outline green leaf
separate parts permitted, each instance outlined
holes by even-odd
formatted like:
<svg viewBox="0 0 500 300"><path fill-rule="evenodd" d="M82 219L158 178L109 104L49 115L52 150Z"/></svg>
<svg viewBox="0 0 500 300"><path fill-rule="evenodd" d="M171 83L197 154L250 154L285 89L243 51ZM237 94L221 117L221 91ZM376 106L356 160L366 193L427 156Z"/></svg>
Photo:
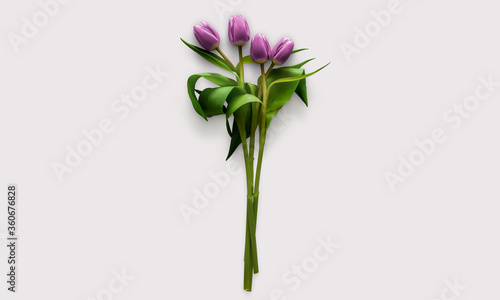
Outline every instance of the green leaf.
<svg viewBox="0 0 500 300"><path fill-rule="evenodd" d="M307 63L315 59L316 58L313 58L309 59L295 65L289 66L284 66L278 69L285 68L300 68Z"/></svg>
<svg viewBox="0 0 500 300"><path fill-rule="evenodd" d="M228 154L226 160L229 159L234 152L242 142L241 137L240 130L243 126L246 137L249 137L251 128L252 103L261 103L260 99L251 94L247 94L244 89L238 87L234 87L233 91L230 92L226 99L228 106L226 110L227 121L231 113L234 117L232 130L230 130L228 120L226 125L231 137L231 142ZM254 85L248 84L249 89L253 89Z"/></svg>
<svg viewBox="0 0 500 300"><path fill-rule="evenodd" d="M276 116L279 110L276 110L266 113L266 130L267 130L270 124L272 119Z"/></svg>
<svg viewBox="0 0 500 300"><path fill-rule="evenodd" d="M309 50L309 48L300 48L302 49L293 50L291 54L294 54L302 51Z"/></svg>
<svg viewBox="0 0 500 300"><path fill-rule="evenodd" d="M303 80L300 80L295 91L295 92L305 104L307 107L308 105L307 93L306 84L306 79L301 79ZM295 65L289 66L285 66L278 69L285 68L300 68L306 64L307 63L315 59L316 58L311 58Z"/></svg>
<svg viewBox="0 0 500 300"><path fill-rule="evenodd" d="M230 93L235 87L233 86L224 86L226 87L212 88L207 88L200 94L199 99L199 103L204 112L207 118L212 116L224 114L224 109L225 109L224 105L227 97Z"/></svg>
<svg viewBox="0 0 500 300"><path fill-rule="evenodd" d="M187 42L181 38L181 41L187 46L195 52L211 63L220 68L227 71L232 73L237 76L236 70L232 67L229 63L219 56L211 52L201 48L193 45Z"/></svg>
<svg viewBox="0 0 500 300"><path fill-rule="evenodd" d="M193 77L197 77L196 80L202 77L220 86L236 86L238 85L236 81L232 79L217 73L210 73L206 72L208 73L202 73L194 74L189 78Z"/></svg>
<svg viewBox="0 0 500 300"><path fill-rule="evenodd" d="M307 89L306 83L306 79L305 78L301 80L300 80L295 91L295 92L304 103L307 107L308 106Z"/></svg>
<svg viewBox="0 0 500 300"><path fill-rule="evenodd" d="M220 86L236 86L237 82L232 79L226 77L222 75L215 73L201 73L195 74L190 76L187 81L187 87L189 96L193 106L196 112L206 120L207 120L207 117L203 111L203 110L199 103L195 93L195 87L198 80L202 77Z"/></svg>
<svg viewBox="0 0 500 300"><path fill-rule="evenodd" d="M241 106L234 112L233 117L234 115L233 128L231 134L231 142L228 154L226 160L229 159L234 152L242 142L241 137L241 131L243 131L247 139L250 135L251 127L252 108L252 104L256 102L249 101ZM232 93L228 97L228 102L231 104L241 100L242 97L248 96L252 97L252 95L246 94L241 90L235 88ZM226 123L228 127L228 122L226 122ZM245 128L242 130L240 129Z"/></svg>
<svg viewBox="0 0 500 300"><path fill-rule="evenodd" d="M285 78L297 77L302 75L306 72L302 69L292 68L280 68L278 69L273 69L270 73L265 83L268 85L268 97L267 112L271 112L275 110L279 110L282 106L290 100L294 93L298 85L298 81L284 82L278 84L273 84ZM271 86L274 89L270 89Z"/></svg>
<svg viewBox="0 0 500 300"><path fill-rule="evenodd" d="M226 129L228 133L228 134L231 138L232 134L230 126L229 121L230 120L226 119Z"/></svg>
<svg viewBox="0 0 500 300"><path fill-rule="evenodd" d="M270 84L267 91L268 95L270 94L271 88L276 86L276 84L288 82L292 82L300 80L311 76L320 71L329 65L331 63L328 63L322 67L314 71L314 72L299 76L284 78L279 79L275 81Z"/></svg>
<svg viewBox="0 0 500 300"><path fill-rule="evenodd" d="M246 94L239 95L228 101L229 102L226 113L227 118L233 114L240 108L244 105L250 103L256 102L261 103L261 100L256 97L256 96L249 94L244 93Z"/></svg>
<svg viewBox="0 0 500 300"><path fill-rule="evenodd" d="M308 105L307 91L306 84L306 80L305 78L301 80L300 80L295 91L295 92L305 104L307 107ZM307 63L315 59L316 58L311 58L295 65L282 67L283 68L300 68L306 64Z"/></svg>
<svg viewBox="0 0 500 300"><path fill-rule="evenodd" d="M241 139L240 135L236 122L236 120L233 120L233 124L232 129L230 136L231 136L231 140L229 149L228 154L226 158L227 161L232 155L241 143L242 142ZM229 131L229 123L227 120L227 126Z"/></svg>
<svg viewBox="0 0 500 300"><path fill-rule="evenodd" d="M258 87L255 85L251 83L245 83L245 89L247 93L252 94L255 96L259 95L258 94Z"/></svg>
<svg viewBox="0 0 500 300"><path fill-rule="evenodd" d="M305 94L305 83L304 81L303 86L299 87L300 82L306 78L315 74L330 64L330 62L324 66L309 74L304 74L304 69L288 68L284 68L276 69L275 77L280 77L275 80L272 78L272 82L267 81L268 87L267 91L268 99L268 109L266 115L266 128L268 127L272 119L278 112L285 103L289 101L294 92L295 92L298 88L303 97ZM303 100L307 104L307 96ZM294 76L289 76L293 73L297 74Z"/></svg>

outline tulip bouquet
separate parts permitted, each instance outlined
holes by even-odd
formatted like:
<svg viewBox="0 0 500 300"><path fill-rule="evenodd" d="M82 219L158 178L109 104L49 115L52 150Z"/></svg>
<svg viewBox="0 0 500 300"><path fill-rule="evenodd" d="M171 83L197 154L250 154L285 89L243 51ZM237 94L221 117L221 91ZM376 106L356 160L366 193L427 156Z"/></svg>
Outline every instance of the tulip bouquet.
<svg viewBox="0 0 500 300"><path fill-rule="evenodd" d="M256 225L259 196L259 187L262 163L267 130L272 120L293 95L297 94L304 103L308 105L306 86L306 78L316 73L328 65L307 74L302 67L313 59L309 59L295 65L287 66L282 66L292 54L308 49L293 50L294 44L290 38L283 38L272 48L264 35L258 34L252 38L250 48L250 55L243 56L243 47L250 41L250 31L245 17L236 15L230 18L228 32L230 42L238 48L239 60L235 66L219 47L220 41L219 34L208 24L204 22L193 27L195 37L202 48L193 45L181 39L184 44L209 62L230 74L234 79L225 76L217 73L200 73L192 75L187 79L188 94L194 108L197 113L206 120L210 117L218 115L226 115L226 128L231 140L226 161L241 144L246 168L247 199L246 236L244 258L244 290L251 291L253 274L259 273L256 238ZM261 75L255 84L245 81L244 65L256 64L260 69ZM196 89L196 83L202 77L217 86L200 90ZM256 166L254 173L255 163L254 159L257 129L259 145ZM270 61L270 64L266 71L265 64ZM231 126L229 119L233 117ZM214 49L220 55L214 54Z"/></svg>

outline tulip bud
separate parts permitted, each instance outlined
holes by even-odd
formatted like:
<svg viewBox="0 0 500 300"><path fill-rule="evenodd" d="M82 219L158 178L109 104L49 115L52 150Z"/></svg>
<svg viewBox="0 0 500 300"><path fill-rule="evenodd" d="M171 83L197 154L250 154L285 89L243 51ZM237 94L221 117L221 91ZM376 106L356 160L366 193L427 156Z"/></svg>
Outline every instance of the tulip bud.
<svg viewBox="0 0 500 300"><path fill-rule="evenodd" d="M216 30L213 29L210 25L205 22L201 22L201 24L199 25L194 26L193 32L199 44L204 48L209 51L211 51L215 49L219 46L220 40L220 38Z"/></svg>
<svg viewBox="0 0 500 300"><path fill-rule="evenodd" d="M235 15L230 18L228 31L229 39L231 43L237 46L242 46L246 44L250 39L250 32L248 24L246 20L243 16L239 15Z"/></svg>
<svg viewBox="0 0 500 300"><path fill-rule="evenodd" d="M278 42L272 50L271 55L272 62L276 65L280 65L286 62L290 56L294 47L294 44L292 40L288 38L284 37Z"/></svg>
<svg viewBox="0 0 500 300"><path fill-rule="evenodd" d="M264 35L260 34L256 34L252 39L251 44L250 53L252 60L256 63L263 64L269 60L270 59L270 55L271 49L269 43Z"/></svg>

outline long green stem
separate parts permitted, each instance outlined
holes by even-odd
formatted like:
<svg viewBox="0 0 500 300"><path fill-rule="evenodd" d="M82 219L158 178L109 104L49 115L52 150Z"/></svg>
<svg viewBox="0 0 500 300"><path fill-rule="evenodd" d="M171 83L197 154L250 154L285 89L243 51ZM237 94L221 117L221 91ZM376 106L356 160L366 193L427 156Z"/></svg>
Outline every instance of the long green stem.
<svg viewBox="0 0 500 300"><path fill-rule="evenodd" d="M247 153L245 147L243 150L245 161L245 167L247 171L246 175L247 177L247 214L245 223L246 225L245 249L244 260L244 288L247 292L252 290L253 273L254 269L253 261L252 238L252 234L250 225L253 221L250 216L250 212L248 202L248 176L247 157Z"/></svg>
<svg viewBox="0 0 500 300"><path fill-rule="evenodd" d="M247 212L246 223L246 235L245 244L244 265L244 289L247 291L251 291L252 287L253 271L253 264L250 243L251 245L250 236L250 232L248 224L249 220L248 214Z"/></svg>
<svg viewBox="0 0 500 300"><path fill-rule="evenodd" d="M254 170L254 163L255 143L255 137L257 126L258 112L259 114L260 104L258 103L252 103L251 116L250 138L249 161L250 159L252 177L253 176ZM241 50L240 52L240 64L243 70L243 60ZM253 182L253 177L252 180L252 190L254 189ZM255 226L257 221L255 218ZM261 90L259 88L259 94Z"/></svg>
<svg viewBox="0 0 500 300"><path fill-rule="evenodd" d="M235 68L233 64L229 59L222 51L218 46L216 49L219 53L224 59L225 60L233 67L234 70Z"/></svg>
<svg viewBox="0 0 500 300"><path fill-rule="evenodd" d="M247 139L245 127L245 121L238 123L238 128L240 132L245 163L247 186L247 206L246 229L244 264L244 288L247 292L252 290L253 273L259 273L258 263L256 237L255 232L255 218L253 210L253 155L254 151L253 146L250 152L248 148L246 139ZM239 70L238 85L243 88L245 88L244 72L244 68L242 50L242 46L238 46L239 54Z"/></svg>
<svg viewBox="0 0 500 300"><path fill-rule="evenodd" d="M251 165L251 171L253 175L254 169L253 170L254 165L255 141L255 138L257 126L258 113L260 108L260 104L258 103L252 103L251 118L251 124L250 139L249 154L249 158ZM252 185L252 190L254 187L252 183ZM253 184L253 180L252 178L252 182Z"/></svg>
<svg viewBox="0 0 500 300"><path fill-rule="evenodd" d="M261 77L262 81L261 85L263 98L261 109L261 120L259 136L259 150L257 164L255 179L254 190L254 197L253 208L256 222L258 207L259 193L260 179L265 141L267 129L266 126L267 102L268 102L267 96L266 77L263 63L261 65Z"/></svg>
<svg viewBox="0 0 500 300"><path fill-rule="evenodd" d="M253 173L251 173L250 163L248 155L246 155L245 160L246 171L247 183L247 212L249 220L248 224L250 232L250 238L254 270L255 273L259 273L258 272L257 247L255 237L255 219L253 203ZM248 150L244 128L242 131L240 128L240 135L241 135L243 151L248 154Z"/></svg>

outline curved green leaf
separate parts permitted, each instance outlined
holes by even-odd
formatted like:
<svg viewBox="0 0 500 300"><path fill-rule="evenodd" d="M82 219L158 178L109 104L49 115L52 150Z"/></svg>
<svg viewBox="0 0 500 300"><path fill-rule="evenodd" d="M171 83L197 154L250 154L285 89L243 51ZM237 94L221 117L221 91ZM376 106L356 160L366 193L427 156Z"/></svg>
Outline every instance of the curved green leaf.
<svg viewBox="0 0 500 300"><path fill-rule="evenodd" d="M239 95L228 101L229 102L226 113L227 118L233 114L241 107L246 104L255 102L262 103L260 99L253 95L244 93L246 94Z"/></svg>
<svg viewBox="0 0 500 300"><path fill-rule="evenodd" d="M304 103L307 107L308 106L307 89L306 83L306 79L305 78L300 80L295 91L295 92Z"/></svg>
<svg viewBox="0 0 500 300"><path fill-rule="evenodd" d="M219 56L211 52L201 48L193 45L187 42L181 38L181 41L187 46L202 57L211 63L220 68L227 71L237 75L236 69L232 67L229 63Z"/></svg>
<svg viewBox="0 0 500 300"><path fill-rule="evenodd" d="M278 112L284 104L290 100L290 99L295 91L307 105L307 100L305 82L305 78L313 75L321 70L330 64L330 63L309 74L303 74L306 72L302 69L292 68L281 68L276 70L275 77L282 77L275 80L275 78L271 78L272 82L271 83L267 82L268 86L267 94L268 96L268 109L266 115L266 128L268 127L272 119ZM294 73L302 75L290 76L289 75Z"/></svg>
<svg viewBox="0 0 500 300"><path fill-rule="evenodd" d="M299 97L305 104L307 107L308 105L307 91L306 84L306 80L305 78L301 80L300 80L295 91L295 92ZM301 68L307 63L315 59L316 58L311 58L295 65L280 67L283 68Z"/></svg>
<svg viewBox="0 0 500 300"><path fill-rule="evenodd" d="M230 121L226 120L227 128L230 133L231 138L230 145L226 159L227 160L229 159L241 143L241 139L239 131L237 125L236 120L233 120L232 132L229 127L229 122Z"/></svg>
<svg viewBox="0 0 500 300"><path fill-rule="evenodd" d="M208 88L203 91L202 92L199 97L199 103L204 112L207 118L212 116L224 114L224 109L225 109L224 105L227 97L230 93L235 87L233 86L224 86L226 87L212 88Z"/></svg>
<svg viewBox="0 0 500 300"><path fill-rule="evenodd" d="M275 85L273 89L269 91L268 95L267 112L270 112L274 110L278 110L286 103L290 100L294 93L298 85L297 80L292 82L285 82ZM284 78L297 77L302 75L306 72L302 69L292 68L281 68L277 69L273 69L270 73L266 81L268 88L275 82Z"/></svg>
<svg viewBox="0 0 500 300"><path fill-rule="evenodd" d="M307 63L315 59L316 58L310 58L312 59L308 59L302 62L295 65L289 66L284 66L278 69L285 68L300 68Z"/></svg>
<svg viewBox="0 0 500 300"><path fill-rule="evenodd" d="M226 118L226 128L227 132L230 137L232 136L231 128L229 122L228 118L227 120Z"/></svg>
<svg viewBox="0 0 500 300"><path fill-rule="evenodd" d="M258 92L258 87L255 85L251 83L245 83L245 89L247 93L252 94L255 96L257 96Z"/></svg>
<svg viewBox="0 0 500 300"><path fill-rule="evenodd" d="M309 48L300 48L302 49L293 50L291 54L294 54L302 51L309 50Z"/></svg>
<svg viewBox="0 0 500 300"><path fill-rule="evenodd" d="M241 87L236 87L230 93L227 98L228 106L226 112L227 117L226 121L232 113L234 117L232 130L230 130L228 121L226 122L226 126L231 137L231 142L226 160L230 158L231 156L242 142L241 139L240 129L244 128L246 137L250 137L252 110L252 103L261 102L258 98L250 94L247 94ZM252 83L247 85L252 89Z"/></svg>
<svg viewBox="0 0 500 300"><path fill-rule="evenodd" d="M196 89L195 88L197 81L202 77L220 86L236 86L237 82L232 79L226 77L217 73L201 73L192 75L188 78L187 83L188 94L192 103L193 107L197 113L201 116L207 121L207 117L203 111L203 110L199 103L195 93Z"/></svg>
<svg viewBox="0 0 500 300"><path fill-rule="evenodd" d="M300 80L295 91L295 92L299 97L305 104L307 107L308 105L307 91L306 84L306 80L305 78L301 80ZM316 58L311 58L295 65L281 67L284 68L300 68L306 64L307 63L315 59Z"/></svg>
<svg viewBox="0 0 500 300"><path fill-rule="evenodd" d="M303 75L299 76L284 78L279 79L271 83L268 87L267 94L269 95L271 88L276 86L276 84L288 82L292 82L300 80L311 76L320 71L329 65L331 63L329 63L318 69L313 72Z"/></svg>

